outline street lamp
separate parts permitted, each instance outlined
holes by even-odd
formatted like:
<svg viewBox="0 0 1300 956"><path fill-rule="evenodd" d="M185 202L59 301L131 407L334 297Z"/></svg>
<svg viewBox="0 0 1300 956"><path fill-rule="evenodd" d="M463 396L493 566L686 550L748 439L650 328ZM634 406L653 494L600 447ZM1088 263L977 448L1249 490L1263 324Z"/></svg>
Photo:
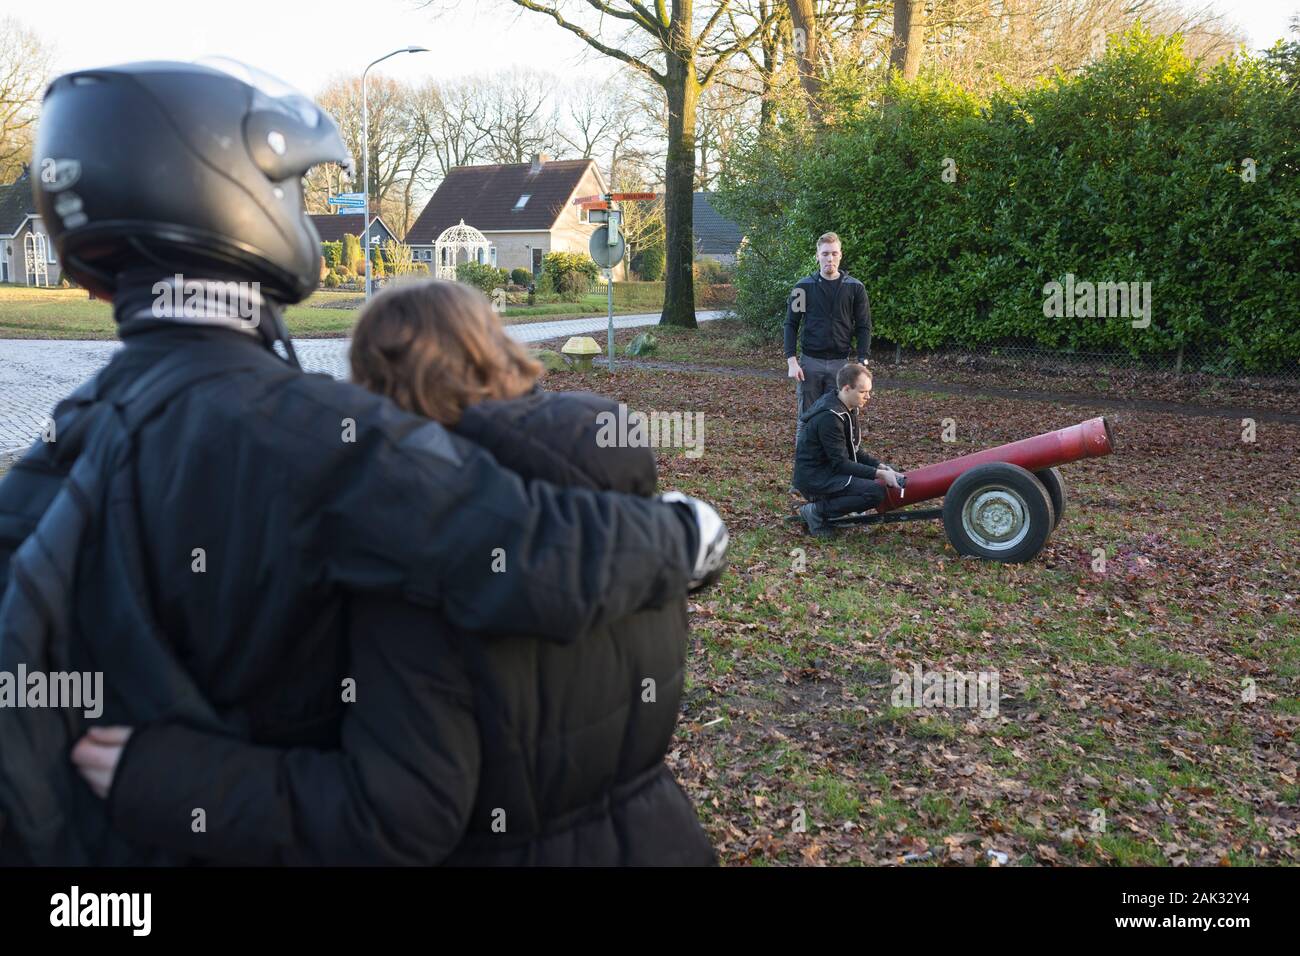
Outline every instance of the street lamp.
<svg viewBox="0 0 1300 956"><path fill-rule="evenodd" d="M363 107L363 216L365 272L365 296L368 300L371 293L371 265L368 181L368 110L366 76L370 68L394 55L405 53L429 52L425 47L409 46L394 51L370 63L363 71L362 79Z"/></svg>

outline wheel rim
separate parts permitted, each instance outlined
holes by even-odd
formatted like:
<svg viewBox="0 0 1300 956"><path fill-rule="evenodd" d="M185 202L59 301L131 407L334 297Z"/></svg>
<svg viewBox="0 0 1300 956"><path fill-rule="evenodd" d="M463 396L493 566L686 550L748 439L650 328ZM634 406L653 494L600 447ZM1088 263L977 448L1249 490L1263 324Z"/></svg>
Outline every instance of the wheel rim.
<svg viewBox="0 0 1300 956"><path fill-rule="evenodd" d="M1030 523L1027 503L1019 493L1005 486L989 486L968 498L963 507L961 516L963 529L973 542L986 550L999 552L1011 549L1018 545L1028 534Z"/></svg>

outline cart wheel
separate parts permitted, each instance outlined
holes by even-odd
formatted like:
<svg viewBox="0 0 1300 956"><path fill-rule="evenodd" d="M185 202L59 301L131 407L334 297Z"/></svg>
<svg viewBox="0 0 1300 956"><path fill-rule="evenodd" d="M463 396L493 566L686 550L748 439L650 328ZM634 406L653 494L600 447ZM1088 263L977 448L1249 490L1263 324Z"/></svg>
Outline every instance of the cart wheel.
<svg viewBox="0 0 1300 956"><path fill-rule="evenodd" d="M1046 488L1032 473L1014 464L995 462L977 466L959 476L944 497L943 520L947 537L960 554L1006 563L1022 563L1033 559L1040 552L1053 528L1054 516L1051 498Z"/></svg>
<svg viewBox="0 0 1300 956"><path fill-rule="evenodd" d="M1066 506L1067 497L1065 483L1058 467L1053 467L1032 473L1044 485L1050 497L1054 513L1053 532L1061 522Z"/></svg>

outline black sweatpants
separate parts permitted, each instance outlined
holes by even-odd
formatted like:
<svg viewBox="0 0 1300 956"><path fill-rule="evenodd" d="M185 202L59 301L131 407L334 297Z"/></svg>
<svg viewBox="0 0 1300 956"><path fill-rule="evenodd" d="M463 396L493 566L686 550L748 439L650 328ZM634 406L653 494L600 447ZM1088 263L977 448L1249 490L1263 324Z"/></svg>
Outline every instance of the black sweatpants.
<svg viewBox="0 0 1300 956"><path fill-rule="evenodd" d="M818 513L826 520L852 513L870 510L883 501L886 495L885 488L876 481L854 476L850 478L847 486L842 490L831 495L819 498L817 502Z"/></svg>

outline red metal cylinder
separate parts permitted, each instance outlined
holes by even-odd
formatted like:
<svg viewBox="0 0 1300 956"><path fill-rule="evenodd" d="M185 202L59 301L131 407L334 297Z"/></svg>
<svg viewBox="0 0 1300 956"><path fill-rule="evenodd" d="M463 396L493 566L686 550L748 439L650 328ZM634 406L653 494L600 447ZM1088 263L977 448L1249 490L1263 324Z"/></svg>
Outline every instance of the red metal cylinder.
<svg viewBox="0 0 1300 956"><path fill-rule="evenodd" d="M975 466L991 462L1005 462L1018 465L1032 472L1086 458L1109 455L1113 449L1111 428L1105 417L1098 417L1072 426L906 472L905 496L900 500L898 490L886 489L888 498L875 509L881 512L943 496L961 474Z"/></svg>

